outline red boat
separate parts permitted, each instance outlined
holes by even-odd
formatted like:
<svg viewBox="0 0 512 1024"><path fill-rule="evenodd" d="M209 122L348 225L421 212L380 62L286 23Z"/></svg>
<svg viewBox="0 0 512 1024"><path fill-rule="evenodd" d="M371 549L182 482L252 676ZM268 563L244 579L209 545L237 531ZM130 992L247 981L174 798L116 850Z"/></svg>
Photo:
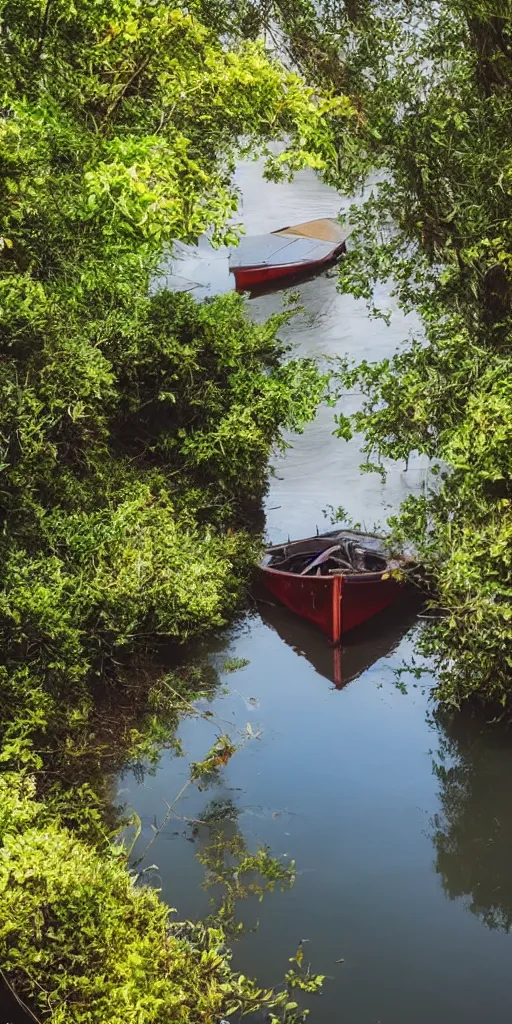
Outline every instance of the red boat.
<svg viewBox="0 0 512 1024"><path fill-rule="evenodd" d="M248 290L274 280L309 272L334 262L346 249L346 235L336 220L328 219L319 219L287 227L271 233L241 239L237 249L232 252L229 259L229 267L235 278L236 287L238 291Z"/></svg>
<svg viewBox="0 0 512 1024"><path fill-rule="evenodd" d="M403 584L400 572L409 560L405 557L393 559L384 551L383 538L357 531L341 530L268 548L260 567L265 585L281 603L297 614L314 623L337 644L342 635L376 615L393 602L400 592Z"/></svg>

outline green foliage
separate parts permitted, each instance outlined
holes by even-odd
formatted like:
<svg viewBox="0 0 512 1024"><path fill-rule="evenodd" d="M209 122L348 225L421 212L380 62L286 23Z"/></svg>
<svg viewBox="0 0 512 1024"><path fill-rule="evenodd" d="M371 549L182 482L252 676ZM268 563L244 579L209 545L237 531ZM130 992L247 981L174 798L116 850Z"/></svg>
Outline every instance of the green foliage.
<svg viewBox="0 0 512 1024"><path fill-rule="evenodd" d="M211 778L212 774L215 775L222 767L226 765L238 748L231 740L227 734L221 734L201 762L191 762L190 766L191 772L191 779L195 781L200 779L205 776Z"/></svg>
<svg viewBox="0 0 512 1024"><path fill-rule="evenodd" d="M284 997L256 987L250 980L231 972L220 929L198 926L181 929L171 924L168 911L154 890L139 885L126 869L122 850L111 848L100 853L76 837L35 801L32 783L18 776L4 776L0 781L0 958L16 987L30 999L35 1011L57 1024L83 1024L92 1020L112 1024L157 1024L166 1019L182 1022L216 1022L220 1017L262 1005L271 1009L280 1007Z"/></svg>
<svg viewBox="0 0 512 1024"><path fill-rule="evenodd" d="M327 162L333 141L328 116L298 77L267 57L259 43L227 50L215 33L177 5L108 1L94 4L0 4L2 67L0 194L0 350L0 506L4 527L1 538L0 631L6 661L2 683L9 708L18 707L24 671L41 698L38 727L49 713L66 728L75 714L87 715L86 678L113 666L121 654L159 634L181 640L223 622L237 604L256 549L243 534L232 532L247 502L259 498L266 479L268 455L282 428L295 429L312 416L325 385L312 364L286 361L276 332L290 314L258 326L247 320L242 299L233 294L197 307L189 296L148 292L150 277L168 243L195 239L207 229L218 242L231 234L226 225L237 203L229 178L235 157L246 148L263 153L271 140L287 135L282 167Z"/></svg>
<svg viewBox="0 0 512 1024"><path fill-rule="evenodd" d="M249 42L227 50L218 36L178 3L123 0L71 4L57 0L42 10L38 0L27 3L3 0L0 9L3 39L0 84L4 103L1 121L3 197L0 212L5 258L21 273L54 286L65 269L71 278L57 282L72 302L85 292L112 291L127 298L140 287L141 270L160 255L162 244L179 238L190 241L210 229L217 241L234 237L226 222L236 209L236 195L230 180L235 158L240 152L270 154L268 143L279 136L288 142L280 159L270 158L269 170L328 165L335 150L329 120L334 101L322 97L317 102L300 78L269 58L260 43ZM349 101L335 100L334 107L349 121L352 113Z"/></svg>
<svg viewBox="0 0 512 1024"><path fill-rule="evenodd" d="M225 673L231 673L239 671L244 668L248 666L250 663L248 659L240 658L227 658L224 662L221 670Z"/></svg>
<svg viewBox="0 0 512 1024"><path fill-rule="evenodd" d="M290 962L293 966L288 971L286 975L286 980L290 990L296 989L310 993L318 992L321 988L325 979L324 975L313 975L308 967L304 962L304 947L301 942L294 957L290 958Z"/></svg>

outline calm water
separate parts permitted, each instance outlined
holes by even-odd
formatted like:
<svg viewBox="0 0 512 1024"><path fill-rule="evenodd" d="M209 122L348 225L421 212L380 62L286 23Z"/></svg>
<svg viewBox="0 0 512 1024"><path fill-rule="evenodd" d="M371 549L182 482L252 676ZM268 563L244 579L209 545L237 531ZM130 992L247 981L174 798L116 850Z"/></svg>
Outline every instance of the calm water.
<svg viewBox="0 0 512 1024"><path fill-rule="evenodd" d="M312 664L316 647L307 634L300 643L281 621L253 618L233 638L227 653L250 660L246 669L224 677L229 690L208 706L232 728L244 729L248 722L263 734L237 753L223 773L221 782L205 792L190 791L176 808L183 817L202 819L214 803L234 805L239 812L228 830L240 829L251 849L264 842L284 860L296 858L299 874L293 890L265 897L263 904L244 906L241 917L251 927L259 918L259 928L235 945L235 966L269 984L279 982L300 939L309 940L305 951L314 969L331 975L321 998L312 1001L313 1020L321 1022L420 1024L509 1020L511 939L506 930L512 916L512 884L510 870L512 747L503 737L483 735L475 725L462 725L452 734L428 723L426 694L412 686L406 697L396 689L393 670L401 658L411 654L411 635L399 639L396 621L373 640L370 666L352 651L344 651L347 676L361 668L363 672L339 692L329 683L327 662ZM177 817L164 828L145 860L159 867L148 875L182 917L199 917L209 912L209 894L200 888L205 874L195 855L207 841L207 829L193 830ZM159 823L188 775L185 761L164 759L156 776L137 786L132 778L124 779L122 798L139 810L145 828L137 853L152 838L152 823ZM180 732L188 758L200 759L215 737L212 722L187 720Z"/></svg>
<svg viewBox="0 0 512 1024"><path fill-rule="evenodd" d="M182 817L201 819L213 805L235 807L228 831L240 830L251 849L266 842L277 856L297 862L298 878L292 891L268 896L261 905L245 905L241 915L248 925L260 924L235 945L235 966L269 984L279 982L300 939L307 939L306 952L313 968L331 976L321 997L312 1000L312 1019L320 1024L447 1024L509 1021L511 1010L510 988L512 900L512 736L460 718L455 725L432 720L428 694L432 679L403 676L407 694L397 687L396 670L412 656L415 631L422 626L409 602L367 627L342 652L343 687L334 687L333 653L322 637L285 611L265 604L251 614L210 656L224 685L208 708L223 720L222 728L262 730L229 762L218 785L204 792L189 790L177 809L182 818L172 818L152 845L145 863L158 865L151 876L180 917L200 917L208 912L210 895L201 888L205 873L196 856L208 840L205 828L194 833ZM381 523L409 492L426 487L428 468L417 459L407 471L392 465L386 482L358 471L361 457L357 439L348 444L332 437L332 411L325 409L276 463L267 501L267 527L270 540L307 534L324 525L323 508L340 505L366 526ZM313 318L296 321L287 332L298 353L317 356L343 354L376 359L393 352L416 325L395 313L391 327L368 319L365 305L337 293L335 275L326 275L300 286L302 301ZM262 184L257 165L246 165L239 170L243 220L250 233L313 217L336 215L340 198L305 172L291 186ZM140 855L187 776L187 761L201 758L216 736L214 721L189 719L180 728L186 759L165 753L155 776L136 781L132 776L120 780L120 800L139 811L144 827L134 855ZM231 287L225 253L186 254L178 270L199 295ZM251 314L261 318L279 307L279 294L251 301ZM222 672L226 657L247 659L248 665L234 673ZM354 409L360 399L355 394L345 399L345 409ZM387 308L393 303L384 292L381 300Z"/></svg>

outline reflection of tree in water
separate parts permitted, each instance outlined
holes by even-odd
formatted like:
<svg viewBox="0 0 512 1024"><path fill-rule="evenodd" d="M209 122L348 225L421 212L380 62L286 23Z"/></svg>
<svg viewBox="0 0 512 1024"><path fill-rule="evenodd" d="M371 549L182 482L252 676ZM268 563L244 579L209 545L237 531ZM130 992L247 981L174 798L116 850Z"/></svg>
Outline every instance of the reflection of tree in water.
<svg viewBox="0 0 512 1024"><path fill-rule="evenodd" d="M206 871L205 886L213 892L211 923L221 924L226 935L232 938L243 933L245 929L243 922L237 920L237 910L241 901L253 896L261 900L265 893L272 892L277 886L284 890L293 884L295 875L293 862L285 866L272 855L267 847L259 847L255 853L251 852L237 820L241 811L230 798L212 800L205 809L199 821L193 825L193 834L198 843L197 856Z"/></svg>
<svg viewBox="0 0 512 1024"><path fill-rule="evenodd" d="M438 716L438 724L441 728L438 756L433 766L440 783L441 814L434 817L432 837L436 851L436 869L441 874L444 890L451 899L466 897L469 901L469 909L491 929L502 929L508 932L512 929L512 738L511 732L495 724L490 726L461 714L454 717Z"/></svg>

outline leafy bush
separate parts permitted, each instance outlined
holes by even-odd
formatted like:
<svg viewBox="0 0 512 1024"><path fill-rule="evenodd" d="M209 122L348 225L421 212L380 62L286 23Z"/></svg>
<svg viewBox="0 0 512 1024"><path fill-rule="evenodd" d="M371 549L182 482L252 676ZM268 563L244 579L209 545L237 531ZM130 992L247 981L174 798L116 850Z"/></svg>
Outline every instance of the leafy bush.
<svg viewBox="0 0 512 1024"><path fill-rule="evenodd" d="M179 931L170 924L169 912L154 890L141 886L127 870L121 849L104 849L101 853L69 832L35 800L31 780L16 776L0 778L0 957L2 965L39 1014L44 1014L55 1024L160 1024L163 1020L215 1023L221 1016L256 1005L277 1006L283 1000L231 972L221 931L197 926Z"/></svg>

